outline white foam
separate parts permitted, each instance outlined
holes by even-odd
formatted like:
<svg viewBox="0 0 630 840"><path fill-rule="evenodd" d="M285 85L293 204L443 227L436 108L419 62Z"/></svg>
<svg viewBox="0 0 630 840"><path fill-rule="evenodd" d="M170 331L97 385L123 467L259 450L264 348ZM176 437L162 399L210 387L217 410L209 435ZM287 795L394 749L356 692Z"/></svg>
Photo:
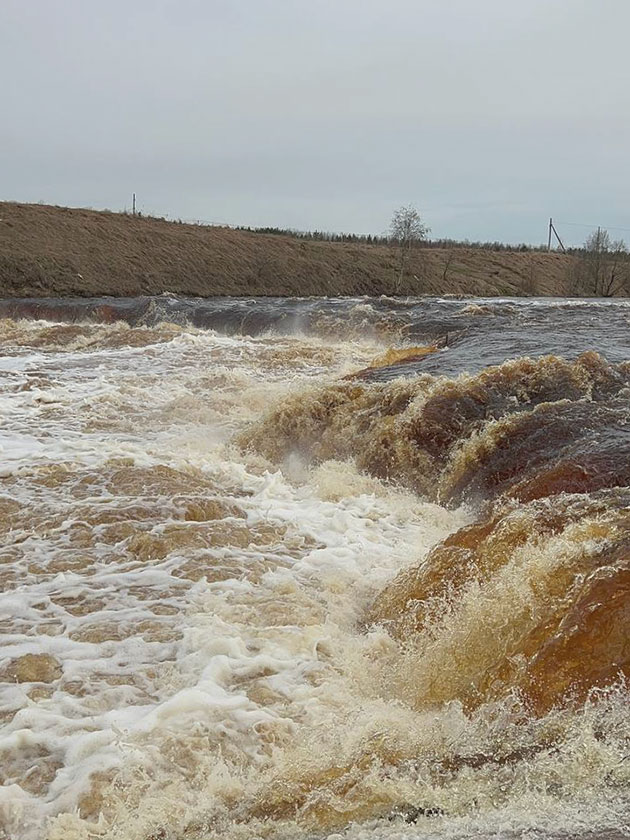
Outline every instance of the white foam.
<svg viewBox="0 0 630 840"><path fill-rule="evenodd" d="M23 323L22 345L10 345L0 363L1 469L0 506L12 501L0 551L0 573L7 572L0 594L0 672L7 674L21 656L44 653L60 664L63 674L49 683L0 681L0 752L5 782L0 788L0 811L7 835L25 840L85 840L92 836L144 840L162 827L175 839L196 820L202 826L197 837L337 837L336 831L284 816L268 822L256 815L256 804L279 790L289 790L306 768L325 769L351 760L375 740L409 745L430 764L446 745L458 740L473 753L500 737L513 738L517 729L467 719L457 705L418 714L381 692L384 668L397 651L383 629L365 630L361 621L372 598L400 568L419 559L434 543L467 521L466 511L448 511L360 473L352 463L296 464L285 472L230 445L232 434L311 380L324 380L363 366L382 349L372 343L332 343L306 338L232 338L195 330L176 331L142 347L99 346L119 327L99 327L78 346L34 351L27 339L44 326ZM369 794L371 785L410 800L449 805L449 817L422 826L425 836L464 836L527 825L526 817L546 803L552 824L560 806L530 791L521 777L507 781L518 794L503 797L497 771L430 784L424 766L407 765L395 776L367 766L356 790ZM353 840L418 837L419 828L395 821L363 822L339 830ZM217 521L183 517L186 506L212 500L225 506ZM567 778L578 778L578 748L567 763ZM540 778L551 779L554 769L540 761ZM99 792L106 795L99 823Z"/></svg>

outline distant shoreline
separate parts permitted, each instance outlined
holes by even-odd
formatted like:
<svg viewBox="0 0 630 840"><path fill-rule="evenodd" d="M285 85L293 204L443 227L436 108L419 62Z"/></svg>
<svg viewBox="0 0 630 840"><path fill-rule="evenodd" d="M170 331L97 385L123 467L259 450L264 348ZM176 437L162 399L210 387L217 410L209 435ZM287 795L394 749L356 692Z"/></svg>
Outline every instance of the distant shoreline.
<svg viewBox="0 0 630 840"><path fill-rule="evenodd" d="M390 245L306 240L284 235L174 222L148 217L35 204L0 202L0 297L130 297L169 293L200 297L227 296L321 296L436 295L449 294L482 297L565 296L574 257L554 252L423 247L412 250L402 282L397 282L397 253Z"/></svg>

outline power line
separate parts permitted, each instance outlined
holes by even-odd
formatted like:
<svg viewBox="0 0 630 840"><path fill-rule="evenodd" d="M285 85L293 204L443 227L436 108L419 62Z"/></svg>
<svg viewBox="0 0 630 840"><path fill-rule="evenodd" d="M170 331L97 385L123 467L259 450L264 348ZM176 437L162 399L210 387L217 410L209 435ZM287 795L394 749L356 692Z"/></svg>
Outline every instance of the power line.
<svg viewBox="0 0 630 840"><path fill-rule="evenodd" d="M559 221L555 223L560 225L581 227L585 228L596 229L599 227L602 227L609 230L617 230L621 231L630 232L630 228L614 226L605 225L589 224Z"/></svg>

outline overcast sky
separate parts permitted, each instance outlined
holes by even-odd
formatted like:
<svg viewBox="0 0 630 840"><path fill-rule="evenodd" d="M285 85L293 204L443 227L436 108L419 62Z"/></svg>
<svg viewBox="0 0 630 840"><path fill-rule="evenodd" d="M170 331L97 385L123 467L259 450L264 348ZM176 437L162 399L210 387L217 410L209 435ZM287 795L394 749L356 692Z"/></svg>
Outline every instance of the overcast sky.
<svg viewBox="0 0 630 840"><path fill-rule="evenodd" d="M240 224L383 233L396 206L413 202L421 211L436 237L538 242L544 240L550 214L570 242L580 242L589 231L566 223L601 224L630 241L630 220L630 0L241 0L0 0L0 68L3 77L0 103L1 199L114 209L129 207L134 189L141 209L158 215Z"/></svg>

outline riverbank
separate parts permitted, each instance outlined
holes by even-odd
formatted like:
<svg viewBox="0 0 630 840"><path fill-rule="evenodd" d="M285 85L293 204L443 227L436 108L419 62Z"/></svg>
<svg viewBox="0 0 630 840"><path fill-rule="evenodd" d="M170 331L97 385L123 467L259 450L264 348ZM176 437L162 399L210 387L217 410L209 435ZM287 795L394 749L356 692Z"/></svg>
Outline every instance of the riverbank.
<svg viewBox="0 0 630 840"><path fill-rule="evenodd" d="M290 237L100 211L7 202L0 202L0 297L130 296L158 294L168 291L181 295L205 296L302 295L459 294L480 296L565 295L573 258L556 253L459 249L420 248L412 252L403 282L398 285L396 250L386 245L301 240Z"/></svg>

